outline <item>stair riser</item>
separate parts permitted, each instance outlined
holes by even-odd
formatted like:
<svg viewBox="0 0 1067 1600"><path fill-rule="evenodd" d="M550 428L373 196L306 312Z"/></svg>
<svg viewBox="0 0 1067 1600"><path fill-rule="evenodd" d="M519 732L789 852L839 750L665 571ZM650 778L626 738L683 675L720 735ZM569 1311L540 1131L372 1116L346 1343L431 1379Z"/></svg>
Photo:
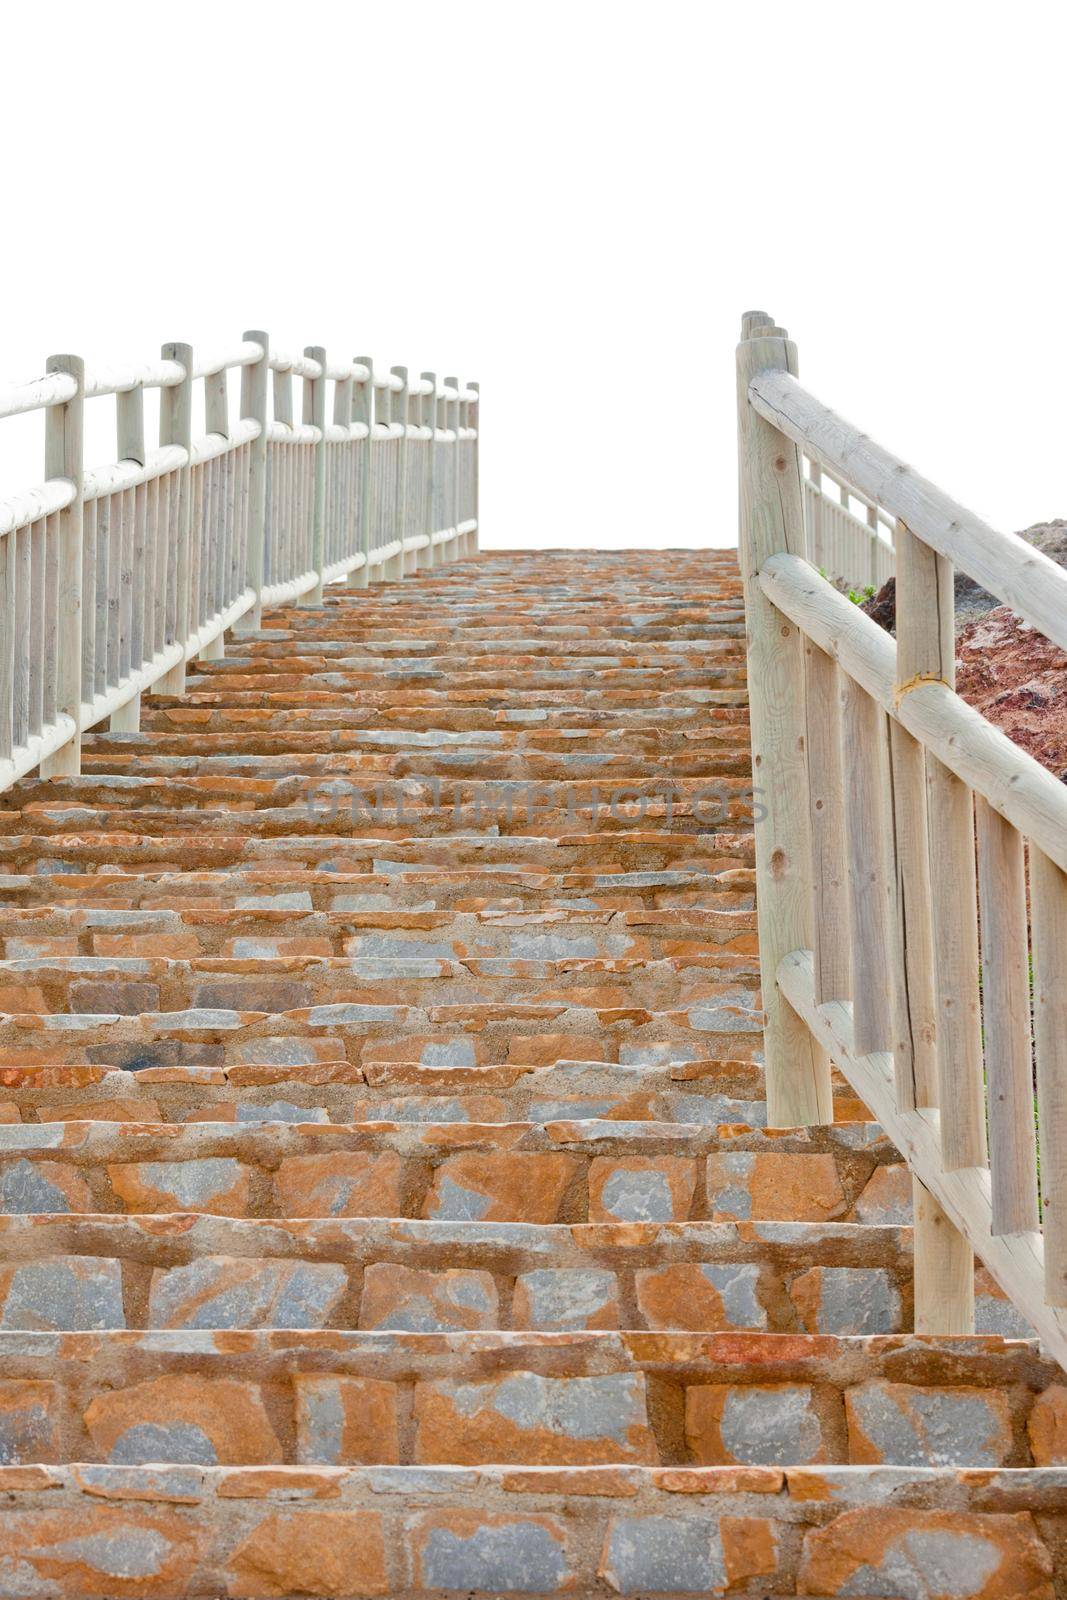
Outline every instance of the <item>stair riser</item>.
<svg viewBox="0 0 1067 1600"><path fill-rule="evenodd" d="M706 1129L725 1124L760 1128L766 1117L761 1069L747 1062L697 1063L668 1071L651 1067L637 1071L599 1062L538 1066L478 1061L463 1039L452 1041L440 1060L457 1062L452 1066L432 1064L440 1044L412 1037L394 1047L398 1051L422 1049L430 1064L374 1054L380 1047L368 1042L362 1062L339 1061L336 1041L274 1038L268 1043L249 1042L246 1060L218 1066L215 1046L169 1041L98 1050L104 1064L0 1066L0 1124L116 1120L126 1122L251 1121L348 1123L367 1121L440 1122L446 1114L455 1122L549 1121L606 1118L614 1122L679 1122ZM836 1085L834 1105L838 1122L846 1124L867 1115L847 1086ZM118 1057L130 1061L129 1071L110 1065Z"/></svg>
<svg viewBox="0 0 1067 1600"><path fill-rule="evenodd" d="M66 1460L134 1465L149 1461L182 1461L204 1465L478 1465L491 1450L497 1462L529 1466L610 1464L705 1466L766 1465L840 1464L994 1468L1047 1465L1045 1418L1064 1401L1057 1368L1026 1345L854 1340L644 1335L551 1338L354 1333L329 1337L281 1335L69 1336L58 1354L33 1353L34 1339L0 1335L5 1374L0 1442L8 1461L56 1463ZM379 1301L388 1288L370 1272L366 1296Z"/></svg>
<svg viewBox="0 0 1067 1600"><path fill-rule="evenodd" d="M168 1597L342 1595L351 1600L457 1595L482 1600L508 1594L576 1593L593 1600L617 1595L730 1593L744 1598L799 1593L811 1597L855 1594L850 1578L860 1567L885 1576L884 1592L900 1592L892 1573L906 1571L914 1550L949 1545L956 1555L952 1600L990 1600L989 1574L995 1575L997 1600L1054 1600L1053 1570L1067 1570L1065 1475L966 1475L824 1468L734 1471L619 1468L568 1472L528 1469L419 1470L417 1479L400 1469L291 1469L292 1475L252 1469L4 1469L0 1491L12 1495L1 1535L16 1571L11 1600L37 1600L44 1590L65 1600L98 1600L104 1593ZM57 1571L56 1544L70 1541L78 1553Z"/></svg>
<svg viewBox="0 0 1067 1600"><path fill-rule="evenodd" d="M54 1123L40 1130L0 1129L0 1200L6 1213L204 1212L239 1217L391 1216L538 1222L640 1222L754 1220L858 1221L880 1225L908 1220L910 1190L897 1154L885 1139L868 1144L866 1123L786 1138L741 1131L720 1138L713 1130L655 1124L550 1122L545 1128L512 1123L462 1130L455 1103L440 1096L437 1102L448 1123L320 1130L311 1125L197 1123L175 1131L120 1129L110 1124ZM198 1103L190 1116L202 1119L205 1109Z"/></svg>

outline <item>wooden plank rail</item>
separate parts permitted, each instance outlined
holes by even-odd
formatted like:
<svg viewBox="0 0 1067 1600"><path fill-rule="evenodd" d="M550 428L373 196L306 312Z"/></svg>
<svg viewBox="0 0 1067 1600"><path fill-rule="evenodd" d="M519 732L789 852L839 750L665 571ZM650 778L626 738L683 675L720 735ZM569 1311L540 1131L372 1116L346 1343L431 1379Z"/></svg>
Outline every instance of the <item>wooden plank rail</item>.
<svg viewBox="0 0 1067 1600"><path fill-rule="evenodd" d="M253 330L227 350L197 356L189 344L166 344L159 361L86 373L77 356L51 357L46 375L0 390L0 418L45 411L44 482L0 500L0 791L38 767L44 776L80 771L80 734L108 717L113 731L137 732L143 691L183 694L188 661L221 657L228 629L258 627L264 604L321 604L329 584L388 578L477 552L478 387L424 373L409 385L405 367L377 376L370 358L331 362L322 346L308 346L300 357L272 349L267 333ZM116 406L116 462L86 467L82 423L85 402L111 396ZM148 387L160 390L159 447L145 444L143 395ZM193 386L203 384L205 434L193 437ZM240 373L238 415L230 415L229 378ZM302 382L301 421L295 421L292 385Z"/></svg>
<svg viewBox="0 0 1067 1600"><path fill-rule="evenodd" d="M808 783L808 806L793 805L789 861L814 863L809 912L793 902L761 952L761 983L793 1025L768 1024L764 1043L769 1105L815 1110L804 1094L813 1055L795 1051L796 1022L841 1070L904 1154L914 1173L916 1328L933 1334L973 1330L975 1250L1061 1362L1067 1355L1067 998L1067 788L954 692L954 563L1053 642L1067 649L1067 573L1022 539L998 533L808 394L797 381L795 350L762 313L747 315L738 352L742 559L748 623L754 759L758 782L772 795ZM893 529L896 641L810 564L808 554L832 576L879 581L886 527ZM800 532L771 505L769 462L786 483L798 450L810 464L802 489L807 518ZM757 904L782 905L780 874L761 843L756 830ZM772 678L766 668L789 640L788 670ZM841 867L841 831L847 850L847 897ZM786 925L798 933L793 950L783 950ZM793 742L801 725L807 770ZM805 689L802 712L791 698L799 681ZM803 639L803 675L793 639Z"/></svg>
<svg viewBox="0 0 1067 1600"><path fill-rule="evenodd" d="M1067 650L1067 573L1043 553L1012 534L1001 534L805 391L790 373L770 367L755 373L748 388L751 408L779 431L905 524L932 548L961 567L965 572L1054 642Z"/></svg>

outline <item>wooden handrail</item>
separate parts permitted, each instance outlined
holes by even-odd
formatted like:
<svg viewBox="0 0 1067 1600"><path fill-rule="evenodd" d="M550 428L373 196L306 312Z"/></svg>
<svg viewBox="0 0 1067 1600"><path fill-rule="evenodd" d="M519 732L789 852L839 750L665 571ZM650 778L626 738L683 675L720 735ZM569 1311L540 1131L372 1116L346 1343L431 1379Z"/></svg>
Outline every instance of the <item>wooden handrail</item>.
<svg viewBox="0 0 1067 1600"><path fill-rule="evenodd" d="M1067 650L1067 573L1046 555L1017 536L997 531L812 396L787 372L767 368L754 373L747 390L752 409L811 456L841 475L935 550L961 567L966 573L1060 647Z"/></svg>

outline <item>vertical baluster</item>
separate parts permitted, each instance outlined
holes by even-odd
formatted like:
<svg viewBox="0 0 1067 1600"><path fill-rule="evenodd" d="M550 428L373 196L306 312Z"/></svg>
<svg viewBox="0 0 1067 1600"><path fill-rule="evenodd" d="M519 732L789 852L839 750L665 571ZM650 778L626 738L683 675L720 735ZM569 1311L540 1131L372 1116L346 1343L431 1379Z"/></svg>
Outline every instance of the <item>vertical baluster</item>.
<svg viewBox="0 0 1067 1600"><path fill-rule="evenodd" d="M809 525L811 556L812 563L821 571L826 571L824 543L823 521L822 467L812 458L809 463L809 502L811 510Z"/></svg>
<svg viewBox="0 0 1067 1600"><path fill-rule="evenodd" d="M917 1177L913 1177L915 1309L914 1326L916 1333L926 1335L965 1335L974 1332L974 1263L970 1246L934 1197Z"/></svg>
<svg viewBox="0 0 1067 1600"><path fill-rule="evenodd" d="M846 830L846 807L841 740L841 685L838 665L810 640L804 640L806 726L814 893L814 975L816 1004L848 999L852 993L848 887L844 853Z"/></svg>
<svg viewBox="0 0 1067 1600"><path fill-rule="evenodd" d="M1031 842L1029 849L1029 863L1033 966L1033 1009L1038 1105L1044 1245L1045 1297L1047 1305L1067 1306L1067 875Z"/></svg>
<svg viewBox="0 0 1067 1600"><path fill-rule="evenodd" d="M390 419L396 433L395 452L395 474L394 535L404 543L410 534L409 517L409 493L410 453L407 431L408 423L408 370L406 366L395 365L390 370L392 376L401 380L402 387L391 394ZM404 573L414 572L420 564L419 552L411 551L402 556Z"/></svg>
<svg viewBox="0 0 1067 1600"><path fill-rule="evenodd" d="M55 723L60 708L59 695L59 655L61 635L59 590L61 569L60 550L59 513L52 513L44 520L44 662L42 719L46 728Z"/></svg>
<svg viewBox="0 0 1067 1600"><path fill-rule="evenodd" d="M45 670L44 647L45 625L45 545L46 537L45 522L43 518L31 524L31 631L33 640L41 642L31 651L29 695L29 731L31 736L41 735L44 725L44 708L43 695Z"/></svg>
<svg viewBox="0 0 1067 1600"><path fill-rule="evenodd" d="M480 383L469 380L467 387L475 393L475 398L470 407L470 425L474 431L474 436L471 441L472 472L472 496L470 517L477 524L468 537L463 552L466 557L478 554L480 535L479 484L480 408Z"/></svg>
<svg viewBox="0 0 1067 1600"><path fill-rule="evenodd" d="M356 356L355 361L366 369L367 377L353 387L353 421L358 421L368 430L358 449L360 468L358 487L358 543L356 547L364 552L366 560L363 568L353 576L357 587L367 587L371 581L372 571L369 562L370 551L374 548L373 499L374 476L373 433L374 409L373 360L369 355ZM383 576L377 567L372 570L375 578Z"/></svg>
<svg viewBox="0 0 1067 1600"><path fill-rule="evenodd" d="M921 746L895 719L891 726L892 820L895 889L893 923L894 963L894 1064L897 1104L903 1110L937 1106L936 1004L925 755ZM951 575L945 589L940 559L900 522L894 534L897 572L897 690L902 693L915 679L943 678L946 656L952 655Z"/></svg>
<svg viewBox="0 0 1067 1600"><path fill-rule="evenodd" d="M186 666L185 656L190 632L190 564L193 512L193 474L191 446L193 350L189 344L173 343L163 346L163 358L183 365L184 375L180 383L162 388L160 403L160 444L180 446L186 453L186 463L170 475L170 536L169 569L173 576L173 584L168 580L168 594L173 607L167 642L181 645L182 657L157 683L156 689L159 694L180 695L185 692Z"/></svg>
<svg viewBox="0 0 1067 1600"><path fill-rule="evenodd" d="M15 662L17 569L16 536L13 531L0 535L0 762L9 760L16 745L15 732L17 721L15 713Z"/></svg>
<svg viewBox="0 0 1067 1600"><path fill-rule="evenodd" d="M985 1047L992 1200L992 1231L994 1236L1037 1230L1038 1218L1025 868L1022 837L980 795L976 800Z"/></svg>
<svg viewBox="0 0 1067 1600"><path fill-rule="evenodd" d="M46 551L53 535L56 566L55 609L52 618L46 618L46 638L54 638L55 660L55 711L73 719L75 735L39 766L42 777L76 774L81 770L81 604L83 495L83 432L84 364L77 356L61 355L49 358L46 370L66 372L75 378L77 387L74 397L62 405L49 407L46 413L45 478L67 477L76 489L70 505L50 519Z"/></svg>
<svg viewBox="0 0 1067 1600"><path fill-rule="evenodd" d="M432 371L423 371L420 376L424 384L429 384L429 393L419 397L419 422L421 428L429 430L429 437L420 443L419 448L423 463L424 499L422 529L430 540L430 566L440 565L444 558L444 545L433 545L433 535L436 530L434 520L434 453L435 447L434 432L437 382L436 373Z"/></svg>
<svg viewBox="0 0 1067 1600"><path fill-rule="evenodd" d="M233 458L232 451L213 461L213 488L212 515L205 532L210 578L205 604L205 621L224 610L229 600L229 583L228 570L231 563ZM204 378L205 425L207 433L227 440L231 439L227 370L223 368ZM220 633L199 652L201 660L221 659L224 655L224 635Z"/></svg>
<svg viewBox="0 0 1067 1600"><path fill-rule="evenodd" d="M848 852L848 887L855 1050L861 1055L890 1049L893 1038L889 949L890 876L888 851L889 801L888 741L885 713L861 687L845 676L842 695L842 743L847 804L845 809Z"/></svg>
<svg viewBox="0 0 1067 1600"><path fill-rule="evenodd" d="M31 528L26 526L5 535L11 544L7 559L15 561L15 596L13 634L12 744L15 749L26 744L29 736L29 691L31 648Z"/></svg>
<svg viewBox="0 0 1067 1600"><path fill-rule="evenodd" d="M316 573L316 584L304 599L303 604L318 606L323 605L323 573L327 563L326 546L327 489L326 484L327 453L326 430L327 404L326 352L323 346L305 347L304 355L319 363L322 370L319 378L304 378L302 421L319 429L319 442L307 448L311 451L310 489L310 541L308 567Z"/></svg>
<svg viewBox="0 0 1067 1600"><path fill-rule="evenodd" d="M868 541L868 558L866 583L877 589L879 585L878 572L878 523L877 510L874 505L868 505L866 511L866 519L869 530Z"/></svg>
<svg viewBox="0 0 1067 1600"><path fill-rule="evenodd" d="M242 418L251 418L259 424L259 435L249 446L248 493L245 582L255 593L255 602L243 620L247 627L254 629L260 626L262 611L261 594L264 584L267 476L267 387L269 352L269 339L265 331L245 331L244 339L259 343L263 352L261 359L242 367L240 410Z"/></svg>
<svg viewBox="0 0 1067 1600"><path fill-rule="evenodd" d="M447 426L455 437L449 447L451 459L450 482L450 504L447 515L448 519L447 525L453 530L453 536L446 547L453 556L458 549L457 540L458 527L462 517L460 506L460 464L461 454L460 431L460 405L458 396L460 379L454 375L445 378L445 386L454 391L454 397L447 400Z"/></svg>
<svg viewBox="0 0 1067 1600"><path fill-rule="evenodd" d="M143 620L143 656L146 663L151 662L161 647L162 635L160 626L161 606L165 584L161 563L160 500L162 495L159 476L148 479L146 486L145 539L146 543Z"/></svg>
<svg viewBox="0 0 1067 1600"><path fill-rule="evenodd" d="M108 689L118 685L120 673L120 651L121 601L123 581L123 553L126 505L124 495L119 491L110 495L106 649L106 685Z"/></svg>
<svg viewBox="0 0 1067 1600"><path fill-rule="evenodd" d="M125 677L142 666L142 621L144 598L145 560L144 520L147 502L145 484L123 493L123 541L120 592L120 674ZM143 467L146 460L144 425L143 389L139 386L116 395L117 453L120 461L130 460ZM139 730L141 701L139 693L110 715L109 729L116 732L135 732Z"/></svg>

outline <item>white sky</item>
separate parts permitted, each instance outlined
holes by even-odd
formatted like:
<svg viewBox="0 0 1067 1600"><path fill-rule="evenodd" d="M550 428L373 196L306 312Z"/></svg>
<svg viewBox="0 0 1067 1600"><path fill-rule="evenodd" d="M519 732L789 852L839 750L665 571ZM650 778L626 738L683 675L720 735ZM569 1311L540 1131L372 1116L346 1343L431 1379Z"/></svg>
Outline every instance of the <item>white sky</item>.
<svg viewBox="0 0 1067 1600"><path fill-rule="evenodd" d="M495 546L729 544L736 538L733 347L742 309L766 308L799 340L802 379L818 394L1001 528L1067 513L1063 402L1065 235L1064 12L1049 5L897 4L634 4L621 0L347 2L342 6L56 0L50 7L5 7L0 381L32 375L51 351L72 350L99 365L151 358L165 339L217 347L260 325L286 350L320 342L336 357L364 354L483 383L482 543ZM40 419L0 422L0 490L40 479ZM109 459L112 401L93 402L93 459Z"/></svg>

